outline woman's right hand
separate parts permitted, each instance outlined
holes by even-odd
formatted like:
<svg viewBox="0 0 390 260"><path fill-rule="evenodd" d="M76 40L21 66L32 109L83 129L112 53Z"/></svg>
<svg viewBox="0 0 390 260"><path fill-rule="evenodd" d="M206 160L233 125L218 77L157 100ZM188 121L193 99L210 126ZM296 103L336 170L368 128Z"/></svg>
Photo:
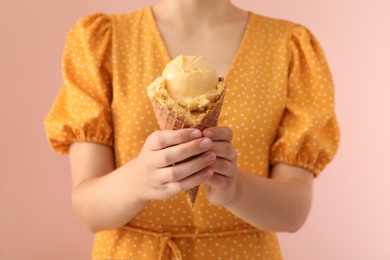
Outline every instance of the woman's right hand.
<svg viewBox="0 0 390 260"><path fill-rule="evenodd" d="M135 168L129 169L129 177L140 199L145 201L154 200L164 200L172 198L179 193L187 190L199 185L204 182L212 176L214 172L210 166L216 159L216 154L210 150L212 146L212 142L208 137L203 137L200 130L192 128L187 129L173 130L162 130L154 132L147 138L139 155L135 160L135 164L128 165Z"/></svg>

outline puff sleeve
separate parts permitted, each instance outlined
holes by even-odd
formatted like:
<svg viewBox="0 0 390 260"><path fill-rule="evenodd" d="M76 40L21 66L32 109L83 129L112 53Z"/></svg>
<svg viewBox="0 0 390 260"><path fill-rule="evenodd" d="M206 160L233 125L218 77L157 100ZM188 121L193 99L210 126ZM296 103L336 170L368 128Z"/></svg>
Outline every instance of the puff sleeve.
<svg viewBox="0 0 390 260"><path fill-rule="evenodd" d="M323 52L319 44L315 38L306 28L298 26L293 29L288 45L290 59L287 89L287 103L277 135L276 140L271 147L271 152L270 157L272 165L280 162L301 167L313 172L316 177L334 157L338 148L340 133L334 109L334 87L331 74Z"/></svg>
<svg viewBox="0 0 390 260"><path fill-rule="evenodd" d="M110 106L112 97L110 64L111 46L111 26L109 16L100 14L96 14L80 19L77 23L70 31L67 37L63 54L62 64L62 68L64 83L53 105L45 119L44 124L48 139L51 146L54 150L62 154L67 153L69 149L70 144L74 142L94 142L106 145L112 146L113 138L113 134L111 122L111 113Z"/></svg>

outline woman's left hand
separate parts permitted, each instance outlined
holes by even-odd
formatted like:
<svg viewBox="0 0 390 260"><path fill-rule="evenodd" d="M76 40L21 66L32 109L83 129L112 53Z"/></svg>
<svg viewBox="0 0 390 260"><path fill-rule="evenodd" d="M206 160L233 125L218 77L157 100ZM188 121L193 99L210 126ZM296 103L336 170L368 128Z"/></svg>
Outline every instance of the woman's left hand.
<svg viewBox="0 0 390 260"><path fill-rule="evenodd" d="M232 201L236 194L237 178L237 167L236 163L237 159L237 155L234 147L232 143L233 133L231 129L227 127L211 127L203 130L203 136L210 138L213 142L211 150L214 151L217 157L216 161L210 165L214 172L213 176L205 182L205 190L209 201L215 205L222 206L227 204Z"/></svg>

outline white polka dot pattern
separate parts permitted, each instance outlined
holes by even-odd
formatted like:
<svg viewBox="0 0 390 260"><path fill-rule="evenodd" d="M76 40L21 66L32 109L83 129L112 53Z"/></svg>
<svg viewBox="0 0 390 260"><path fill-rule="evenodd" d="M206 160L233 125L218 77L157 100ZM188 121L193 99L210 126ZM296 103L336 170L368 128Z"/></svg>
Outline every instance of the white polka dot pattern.
<svg viewBox="0 0 390 260"><path fill-rule="evenodd" d="M227 90L219 121L220 125L230 126L235 134L233 142L238 154L238 167L261 177L268 177L270 165L281 162L303 167L318 175L336 154L339 138L339 131L334 113L333 86L331 75L322 51L316 40L307 29L289 22L268 18L250 13L250 19L240 48L225 79ZM146 87L160 74L170 58L153 19L151 7L130 14L110 15L97 14L81 19L68 35L63 58L64 85L45 121L46 130L52 147L60 153L66 153L70 143L76 141L95 142L115 147L116 165L120 166L138 155L147 136L158 128L151 104L146 94ZM199 233L216 234L234 230L254 229L222 207L216 207L208 203L202 185L194 208L190 208L183 193L168 201L152 201L128 224L127 228L97 233L94 245L93 259L157 259L161 253L167 259L174 259L176 245L184 259L281 259L278 242L275 234L267 232L246 233L220 236L198 236ZM140 232L132 232L129 228L152 231L163 234L171 234L170 239ZM184 237L179 234L196 234L192 237ZM161 247L168 248L163 252L159 251Z"/></svg>

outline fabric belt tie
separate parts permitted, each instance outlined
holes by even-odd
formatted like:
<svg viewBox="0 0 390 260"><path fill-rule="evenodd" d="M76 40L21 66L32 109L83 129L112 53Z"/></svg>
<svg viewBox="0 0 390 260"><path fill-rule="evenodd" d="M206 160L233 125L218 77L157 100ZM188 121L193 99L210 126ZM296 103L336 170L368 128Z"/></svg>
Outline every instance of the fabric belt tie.
<svg viewBox="0 0 390 260"><path fill-rule="evenodd" d="M159 260L162 260L164 255L168 248L166 247L169 247L173 253L175 257L175 259L179 260L183 260L183 257L180 250L178 246L174 240L172 240L172 234L168 232L164 232L163 234L162 232L162 237L160 238L161 242Z"/></svg>
<svg viewBox="0 0 390 260"><path fill-rule="evenodd" d="M176 260L183 260L183 257L179 247L173 238L191 238L193 239L198 238L202 238L219 237L233 235L242 234L240 235L257 233L261 232L257 229L251 228L235 230L229 230L213 232L199 233L175 233L173 234L169 232L159 232L141 229L128 226L125 226L120 229L144 235L155 237L160 239L160 245L161 243L160 249L159 260L167 259L168 255L167 252L169 248L171 250Z"/></svg>

